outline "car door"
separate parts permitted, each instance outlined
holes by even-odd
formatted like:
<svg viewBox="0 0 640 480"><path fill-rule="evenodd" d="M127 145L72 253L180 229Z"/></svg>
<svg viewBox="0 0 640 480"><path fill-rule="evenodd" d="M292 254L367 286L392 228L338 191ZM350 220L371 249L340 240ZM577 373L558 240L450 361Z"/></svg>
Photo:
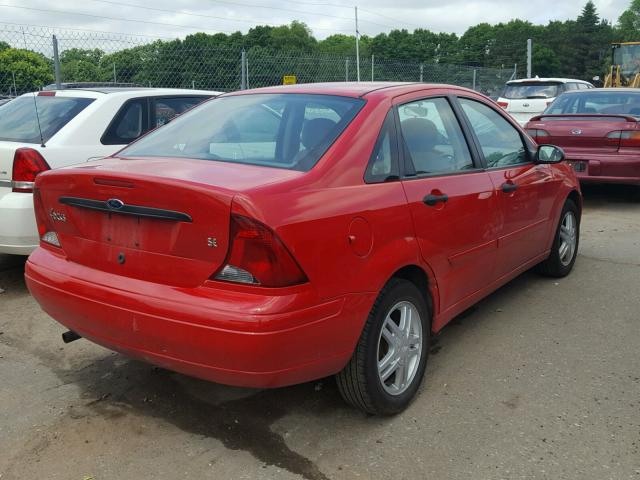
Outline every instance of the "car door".
<svg viewBox="0 0 640 480"><path fill-rule="evenodd" d="M467 138L450 103L450 99L444 96L401 101L396 108L400 147L403 169L402 182L406 194L422 256L432 269L437 281L441 314L456 313L467 307L471 297L493 281L496 253L497 203L493 185L488 175L474 157Z"/></svg>
<svg viewBox="0 0 640 480"><path fill-rule="evenodd" d="M500 228L498 235L498 260L496 266L498 276L507 275L543 253L546 248L553 206L557 190L557 185L549 165L535 164L530 148L521 132L497 110L476 99L459 97L458 100L469 127L478 145L478 149L493 185L499 202L501 215Z"/></svg>

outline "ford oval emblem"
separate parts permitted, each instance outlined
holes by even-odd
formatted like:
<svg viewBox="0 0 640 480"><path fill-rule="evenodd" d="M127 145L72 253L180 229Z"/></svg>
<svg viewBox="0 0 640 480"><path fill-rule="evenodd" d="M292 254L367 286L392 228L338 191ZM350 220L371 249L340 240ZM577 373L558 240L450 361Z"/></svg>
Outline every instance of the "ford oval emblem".
<svg viewBox="0 0 640 480"><path fill-rule="evenodd" d="M578 129L575 129L570 132L574 135L580 135L582 134L582 130Z"/></svg>
<svg viewBox="0 0 640 480"><path fill-rule="evenodd" d="M119 210L123 208L125 204L119 199L113 198L106 201L107 205L110 209L115 210Z"/></svg>

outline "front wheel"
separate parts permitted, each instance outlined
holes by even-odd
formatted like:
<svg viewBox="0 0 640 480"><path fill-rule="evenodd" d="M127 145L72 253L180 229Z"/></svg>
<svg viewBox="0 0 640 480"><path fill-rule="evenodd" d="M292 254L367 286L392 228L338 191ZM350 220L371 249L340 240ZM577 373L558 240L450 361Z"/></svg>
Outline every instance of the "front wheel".
<svg viewBox="0 0 640 480"><path fill-rule="evenodd" d="M430 326L430 314L423 295L413 283L400 279L392 279L383 289L373 306L353 355L346 367L337 376L337 382L340 393L348 403L368 413L387 415L398 413L407 407L417 392L424 375L428 353Z"/></svg>
<svg viewBox="0 0 640 480"><path fill-rule="evenodd" d="M580 218L578 207L571 199L567 199L565 203L561 214L554 241L549 257L538 266L539 272L545 275L555 277L564 277L570 273L576 260L579 242Z"/></svg>

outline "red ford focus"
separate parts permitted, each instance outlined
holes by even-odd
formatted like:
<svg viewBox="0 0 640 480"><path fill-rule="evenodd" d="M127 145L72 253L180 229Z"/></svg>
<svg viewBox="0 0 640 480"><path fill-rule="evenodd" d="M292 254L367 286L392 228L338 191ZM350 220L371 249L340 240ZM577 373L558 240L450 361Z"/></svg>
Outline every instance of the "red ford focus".
<svg viewBox="0 0 640 480"><path fill-rule="evenodd" d="M565 93L558 97L545 113L532 119L527 125L527 130L534 139L541 143L551 143L562 147L566 153L567 159L575 170L580 181L587 183L612 183L640 185L640 91L635 89L611 88L603 89L579 90Z"/></svg>
<svg viewBox="0 0 640 480"><path fill-rule="evenodd" d="M112 349L176 371L226 384L257 387L278 387L336 374L340 392L349 403L371 413L390 414L406 407L418 389L425 370L430 336L461 312L525 270L535 266L548 275L565 276L572 270L578 248L581 196L577 179L556 146L536 146L506 114L487 98L467 89L440 85L346 83L278 87L234 93L209 101L109 158L39 175L34 194L41 245L30 257L25 271L29 289L48 314L69 328L66 340L81 336Z"/></svg>

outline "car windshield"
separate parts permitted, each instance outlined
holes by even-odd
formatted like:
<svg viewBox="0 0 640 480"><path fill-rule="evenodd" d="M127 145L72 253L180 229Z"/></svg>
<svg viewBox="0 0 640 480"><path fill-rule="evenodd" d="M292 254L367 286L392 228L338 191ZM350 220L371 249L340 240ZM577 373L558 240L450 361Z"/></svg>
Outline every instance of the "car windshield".
<svg viewBox="0 0 640 480"><path fill-rule="evenodd" d="M570 93L564 94L557 98L552 105L550 105L544 113L549 114L619 114L640 116L640 92L604 91L594 90L576 93Z"/></svg>
<svg viewBox="0 0 640 480"><path fill-rule="evenodd" d="M95 100L90 98L27 95L20 97L10 102L0 106L0 140L29 143L41 143L40 128L44 142L48 141L62 128L90 104ZM36 117L36 105L38 114ZM38 127L38 117L40 126Z"/></svg>
<svg viewBox="0 0 640 480"><path fill-rule="evenodd" d="M517 83L508 83L501 97L508 99L533 99L537 98L544 99L553 98L557 97L560 91L560 83L556 82L521 82Z"/></svg>
<svg viewBox="0 0 640 480"><path fill-rule="evenodd" d="M259 165L305 171L311 169L359 111L364 103L363 99L325 95L296 94L252 94L222 97L205 103L139 140L120 152L120 157L178 157Z"/></svg>

